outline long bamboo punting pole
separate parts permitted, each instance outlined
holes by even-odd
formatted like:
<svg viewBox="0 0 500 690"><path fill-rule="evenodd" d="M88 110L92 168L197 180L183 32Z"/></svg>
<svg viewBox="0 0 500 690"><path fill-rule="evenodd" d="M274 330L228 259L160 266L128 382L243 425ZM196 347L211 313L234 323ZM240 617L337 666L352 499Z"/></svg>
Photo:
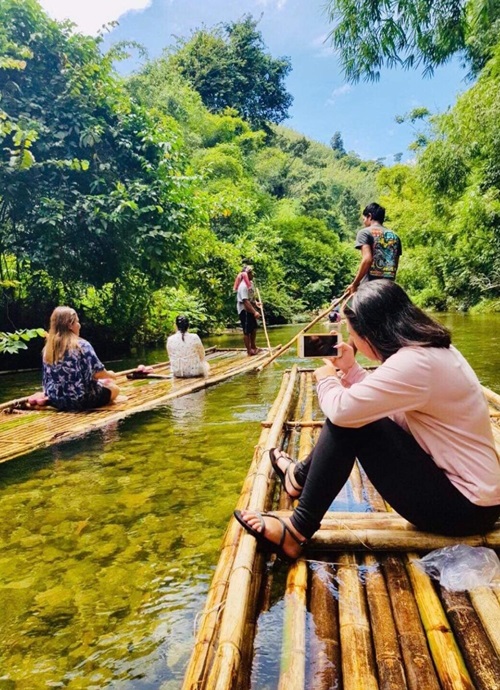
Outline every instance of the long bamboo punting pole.
<svg viewBox="0 0 500 690"><path fill-rule="evenodd" d="M225 535L221 551L221 555L209 589L194 649L185 676L183 686L184 690L198 690L208 672L215 650L215 640L218 633L224 598L226 593L230 572L233 564L241 534L241 530L235 521L231 520ZM240 509L247 506L250 496L252 484L261 458L261 449L267 441L269 434L269 429L265 428L261 433L254 457L245 480L238 505ZM280 390L267 416L268 421L273 422L280 411L283 401L289 390L291 374L285 373Z"/></svg>
<svg viewBox="0 0 500 690"><path fill-rule="evenodd" d="M254 561L256 552L256 540L249 534L245 533L241 536L229 579L226 599L219 630L219 639L215 659L206 681L207 690L231 690L237 677L241 654L241 649ZM264 453L255 476L248 507L252 509L261 510L265 505L271 484L271 464L267 453ZM267 440L267 447L274 447L278 445L285 420L292 402L296 376L296 366L290 374L290 381Z"/></svg>
<svg viewBox="0 0 500 690"><path fill-rule="evenodd" d="M499 659L500 657L500 601L489 587L478 587L471 590L469 593L472 603L495 650Z"/></svg>
<svg viewBox="0 0 500 690"><path fill-rule="evenodd" d="M310 665L306 688L310 690L329 690L342 687L342 683L339 625L338 603L333 591L336 587L334 580L335 574L334 565L327 563L318 562L310 566L311 582L309 606L314 627L310 647Z"/></svg>
<svg viewBox="0 0 500 690"><path fill-rule="evenodd" d="M475 690L473 684L461 654L448 623L446 616L428 575L422 572L412 561L415 557L412 553L406 555L407 568L422 622L426 633L429 646L439 678L443 690Z"/></svg>
<svg viewBox="0 0 500 690"><path fill-rule="evenodd" d="M496 654L466 593L462 592L451 592L440 586L441 599L466 663L475 686L476 690L500 690L500 659Z"/></svg>
<svg viewBox="0 0 500 690"><path fill-rule="evenodd" d="M366 567L365 579L367 599L370 615L373 641L374 643L380 690L406 690L407 686L405 674L399 646L397 633L385 580L377 559L371 554L366 554L363 560Z"/></svg>
<svg viewBox="0 0 500 690"><path fill-rule="evenodd" d="M305 681L305 669L306 649L305 632L306 620L307 568L306 562L301 559L290 568L288 576L284 599L285 610L284 619L283 650L282 648L280 679L277 690L303 690Z"/></svg>
<svg viewBox="0 0 500 690"><path fill-rule="evenodd" d="M392 554L382 557L382 564L393 613L405 669L406 680L409 690L441 690L436 674L433 663L430 657L425 634L411 586L410 581L401 557Z"/></svg>
<svg viewBox="0 0 500 690"><path fill-rule="evenodd" d="M258 288L256 288L256 291L257 297L261 306L260 307L262 318L262 323L264 330L266 340L268 349L269 354L272 350L267 329L267 327L263 303L261 299L260 292Z"/></svg>
<svg viewBox="0 0 500 690"><path fill-rule="evenodd" d="M339 558L338 576L339 586L339 612L342 659L343 690L378 690L377 675L371 639L371 633L366 602L363 588L360 581L357 562L354 554L342 554Z"/></svg>
<svg viewBox="0 0 500 690"><path fill-rule="evenodd" d="M291 347L298 339L302 335L322 319L329 314L330 311L341 303L346 298L348 293L346 291L341 297L333 301L329 307L318 315L305 327L300 331L286 344L282 346L265 362L259 367L259 371L269 364Z"/></svg>

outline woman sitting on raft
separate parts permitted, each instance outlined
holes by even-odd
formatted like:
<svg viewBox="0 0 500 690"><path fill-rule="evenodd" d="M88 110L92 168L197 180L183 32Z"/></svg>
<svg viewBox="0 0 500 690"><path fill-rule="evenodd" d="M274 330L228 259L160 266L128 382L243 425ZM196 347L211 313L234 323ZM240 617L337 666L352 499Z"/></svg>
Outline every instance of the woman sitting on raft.
<svg viewBox="0 0 500 690"><path fill-rule="evenodd" d="M105 406L117 397L120 388L109 379L116 378L114 371L107 371L98 358L91 344L79 336L81 326L76 311L66 306L59 306L53 310L50 321L50 328L43 351L43 388L49 404L61 411L80 411Z"/></svg>
<svg viewBox="0 0 500 690"><path fill-rule="evenodd" d="M343 308L351 338L360 353L382 364L370 375L355 361L352 348L344 342L340 354L315 371L319 403L327 419L314 449L305 461L297 463L277 448L270 451L271 462L287 493L300 500L290 519L245 510L234 513L238 521L268 549L287 559L298 558L301 549L317 530L324 515L347 480L356 457L376 489L391 506L418 529L446 535L465 536L491 530L500 514L500 467L493 439L487 404L478 379L465 359L452 345L449 331L415 306L399 285L387 280L377 280L362 285Z"/></svg>
<svg viewBox="0 0 500 690"><path fill-rule="evenodd" d="M189 321L186 316L179 315L176 319L177 332L167 338L167 349L173 375L180 378L201 377L208 377L210 366L205 358L205 353L203 345L198 335L193 333L188 333Z"/></svg>

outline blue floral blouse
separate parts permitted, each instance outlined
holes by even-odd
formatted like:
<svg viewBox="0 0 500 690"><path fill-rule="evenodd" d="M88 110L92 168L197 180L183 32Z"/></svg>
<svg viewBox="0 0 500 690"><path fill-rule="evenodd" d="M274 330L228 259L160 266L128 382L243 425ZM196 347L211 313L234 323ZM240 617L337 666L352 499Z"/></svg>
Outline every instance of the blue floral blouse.
<svg viewBox="0 0 500 690"><path fill-rule="evenodd" d="M44 392L49 399L49 404L60 410L69 411L77 411L91 407L101 393L102 385L92 377L95 373L104 370L104 366L97 356L91 344L86 340L79 338L79 348L66 351L63 359L54 364L43 363L42 379Z"/></svg>

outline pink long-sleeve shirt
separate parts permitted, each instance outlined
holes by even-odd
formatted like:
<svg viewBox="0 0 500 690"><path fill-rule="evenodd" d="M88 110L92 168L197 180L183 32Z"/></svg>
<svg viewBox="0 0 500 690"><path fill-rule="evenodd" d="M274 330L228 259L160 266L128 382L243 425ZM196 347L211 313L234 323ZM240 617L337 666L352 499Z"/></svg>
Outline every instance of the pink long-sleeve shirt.
<svg viewBox="0 0 500 690"><path fill-rule="evenodd" d="M320 380L316 386L321 410L334 424L344 427L357 428L374 421L389 416L413 435L419 444L445 472L453 484L472 502L481 506L500 505L500 464L495 448L486 400L474 371L456 348L430 348L415 346L404 347L369 374L357 362L341 379L331 376Z"/></svg>

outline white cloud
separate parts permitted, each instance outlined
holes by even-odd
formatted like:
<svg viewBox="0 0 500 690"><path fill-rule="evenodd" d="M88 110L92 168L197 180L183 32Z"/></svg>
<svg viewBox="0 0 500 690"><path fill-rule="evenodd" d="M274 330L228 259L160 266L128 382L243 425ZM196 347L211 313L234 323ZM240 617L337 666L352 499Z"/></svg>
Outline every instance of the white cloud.
<svg viewBox="0 0 500 690"><path fill-rule="evenodd" d="M327 101L328 104L331 105L335 104L338 100L340 98L351 92L352 86L348 84L345 84L335 89L334 89Z"/></svg>
<svg viewBox="0 0 500 690"><path fill-rule="evenodd" d="M275 4L278 10L280 10L284 8L287 2L287 0L256 0L257 4L258 5L266 7L270 5L274 5Z"/></svg>
<svg viewBox="0 0 500 690"><path fill-rule="evenodd" d="M142 11L151 5L152 0L40 0L42 7L53 18L59 20L69 19L76 24L79 31L83 33L95 35L103 24L117 20L129 11Z"/></svg>
<svg viewBox="0 0 500 690"><path fill-rule="evenodd" d="M313 39L312 44L313 48L318 50L316 54L319 57L330 57L336 54L336 50L331 44L328 34L322 34Z"/></svg>

